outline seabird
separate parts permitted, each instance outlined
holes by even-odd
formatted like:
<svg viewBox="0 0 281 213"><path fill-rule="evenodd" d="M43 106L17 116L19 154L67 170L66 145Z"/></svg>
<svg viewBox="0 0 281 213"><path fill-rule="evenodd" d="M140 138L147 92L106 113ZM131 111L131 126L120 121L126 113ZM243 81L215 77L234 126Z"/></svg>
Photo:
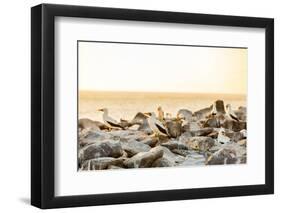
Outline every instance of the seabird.
<svg viewBox="0 0 281 213"><path fill-rule="evenodd" d="M157 109L158 113L158 118L162 123L164 120L164 112L161 107L160 105Z"/></svg>
<svg viewBox="0 0 281 213"><path fill-rule="evenodd" d="M233 111L230 104L227 104L226 107L227 115L233 120L235 120L239 122L239 120L236 115Z"/></svg>
<svg viewBox="0 0 281 213"><path fill-rule="evenodd" d="M177 118L181 120L182 118L185 122L186 123L191 122L193 118L193 116L192 112L186 109L180 109L177 114Z"/></svg>
<svg viewBox="0 0 281 213"><path fill-rule="evenodd" d="M153 112L151 113L144 113L144 114L147 118L148 123L150 127L154 133L154 134L159 135L167 136L169 135L167 130L164 126L156 117L155 113Z"/></svg>
<svg viewBox="0 0 281 213"><path fill-rule="evenodd" d="M216 103L215 101L212 106L211 115L216 115L217 114Z"/></svg>
<svg viewBox="0 0 281 213"><path fill-rule="evenodd" d="M103 117L104 123L110 128L119 128L124 129L119 123L108 115L108 110L107 108L103 108L98 110L98 111L104 112Z"/></svg>
<svg viewBox="0 0 281 213"><path fill-rule="evenodd" d="M227 135L226 137L225 129L224 128L220 128L217 139L218 141L219 142L223 144L229 143L230 141L230 139Z"/></svg>

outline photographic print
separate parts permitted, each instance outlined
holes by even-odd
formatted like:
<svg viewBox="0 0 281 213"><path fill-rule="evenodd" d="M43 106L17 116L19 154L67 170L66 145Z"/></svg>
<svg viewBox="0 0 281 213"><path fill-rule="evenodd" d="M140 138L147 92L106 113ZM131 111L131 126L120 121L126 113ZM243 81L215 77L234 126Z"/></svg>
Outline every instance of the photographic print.
<svg viewBox="0 0 281 213"><path fill-rule="evenodd" d="M132 43L85 41L78 41L78 112L78 171L93 170L141 168L204 166L214 165L241 164L246 163L247 153L247 98L247 47L220 47L187 45Z"/></svg>

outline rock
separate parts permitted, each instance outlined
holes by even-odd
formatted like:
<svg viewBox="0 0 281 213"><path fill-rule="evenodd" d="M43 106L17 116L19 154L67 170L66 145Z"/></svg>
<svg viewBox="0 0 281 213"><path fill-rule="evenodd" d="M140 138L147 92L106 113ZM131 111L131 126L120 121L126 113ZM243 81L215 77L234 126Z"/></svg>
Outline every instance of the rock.
<svg viewBox="0 0 281 213"><path fill-rule="evenodd" d="M189 122L189 128L190 132L195 131L199 131L201 128L199 124L197 123L199 122Z"/></svg>
<svg viewBox="0 0 281 213"><path fill-rule="evenodd" d="M243 129L246 129L246 122L240 121L239 122L231 119L226 119L222 124L221 126L227 129L229 129L235 131L235 132L240 131Z"/></svg>
<svg viewBox="0 0 281 213"><path fill-rule="evenodd" d="M218 127L220 127L220 123L218 121L215 117L210 117L212 118L209 118L204 122L203 127L220 128Z"/></svg>
<svg viewBox="0 0 281 213"><path fill-rule="evenodd" d="M217 113L220 113L225 114L225 109L223 100L216 100L214 104L215 109Z"/></svg>
<svg viewBox="0 0 281 213"><path fill-rule="evenodd" d="M141 142L139 142L135 140L131 140L127 141L128 140L119 141L121 142L121 144L122 148L127 152L128 156L129 157L130 157L140 152L146 152L150 150L151 148L150 146L145 144Z"/></svg>
<svg viewBox="0 0 281 213"><path fill-rule="evenodd" d="M157 160L153 162L152 167L170 167L174 166L174 163L165 158L161 158L157 159Z"/></svg>
<svg viewBox="0 0 281 213"><path fill-rule="evenodd" d="M186 144L179 141L171 140L165 143L162 143L161 146L165 147L172 151L172 150L177 149L187 150L188 148Z"/></svg>
<svg viewBox="0 0 281 213"><path fill-rule="evenodd" d="M213 128L212 128L206 127L208 128L203 128L199 130L194 131L190 131L191 135L194 136L206 136L211 133L213 132Z"/></svg>
<svg viewBox="0 0 281 213"><path fill-rule="evenodd" d="M218 137L218 132L215 131L211 133L206 136L209 137L213 138L213 139Z"/></svg>
<svg viewBox="0 0 281 213"><path fill-rule="evenodd" d="M178 165L181 166L198 166L202 165L201 166L205 165L205 159L204 155L199 153L196 151L189 151L188 157L180 164Z"/></svg>
<svg viewBox="0 0 281 213"><path fill-rule="evenodd" d="M98 121L94 121L90 119L86 118L81 118L83 119L79 119L78 126L79 128L84 129L89 128L94 130L107 129L109 128L104 124Z"/></svg>
<svg viewBox="0 0 281 213"><path fill-rule="evenodd" d="M117 166L113 165L109 165L107 169L124 169L124 168Z"/></svg>
<svg viewBox="0 0 281 213"><path fill-rule="evenodd" d="M221 146L219 150L214 153L214 154L207 158L206 164L212 165L219 164L239 164L246 163L247 153L246 154L246 149L243 143L245 142L241 142L242 146L239 145L239 143L231 143L224 145Z"/></svg>
<svg viewBox="0 0 281 213"><path fill-rule="evenodd" d="M240 106L238 109L239 110L234 110L234 112L238 118L240 120L246 122L247 118L247 108L245 107Z"/></svg>
<svg viewBox="0 0 281 213"><path fill-rule="evenodd" d="M83 163L81 169L84 170L100 170L112 168L112 166L116 166L119 168L120 168L124 165L123 164L124 159L119 158L105 157L100 157L102 158L98 158L87 160Z"/></svg>
<svg viewBox="0 0 281 213"><path fill-rule="evenodd" d="M147 120L143 120L145 121L139 126L138 130L141 131L145 132L147 134L152 134L153 132L149 126L148 121Z"/></svg>
<svg viewBox="0 0 281 213"><path fill-rule="evenodd" d="M175 149L171 150L172 152L178 155L180 155L184 157L185 157L189 154L188 150L182 149Z"/></svg>
<svg viewBox="0 0 281 213"><path fill-rule="evenodd" d="M245 138L243 133L239 132L234 132L232 137L232 141L237 142L240 140L243 140L241 139Z"/></svg>
<svg viewBox="0 0 281 213"><path fill-rule="evenodd" d="M212 165L229 164L235 164L238 160L236 155L236 151L234 149L226 148L222 148L209 157L206 162L207 165Z"/></svg>
<svg viewBox="0 0 281 213"><path fill-rule="evenodd" d="M152 148L149 152L141 152L128 159L124 161L124 165L128 168L148 168L152 166L153 162L162 157L164 153L163 149L160 147L154 147L156 148Z"/></svg>
<svg viewBox="0 0 281 213"><path fill-rule="evenodd" d="M180 109L177 114L177 117L180 119L184 119L186 121L191 122L192 120L193 115L192 112L186 109Z"/></svg>
<svg viewBox="0 0 281 213"><path fill-rule="evenodd" d="M167 148L162 146L159 146L159 149L162 149L164 153L163 154L163 158L166 158L167 159L175 165L176 164L183 162L185 158L182 156L176 154L172 152Z"/></svg>
<svg viewBox="0 0 281 213"><path fill-rule="evenodd" d="M214 146L215 142L211 137L200 136L198 137L192 137L188 140L186 144L187 144L188 149L196 150L198 151L202 151L204 152L208 150L213 146Z"/></svg>
<svg viewBox="0 0 281 213"><path fill-rule="evenodd" d="M88 144L93 144L93 143L105 140L109 140L111 137L111 135L109 133L100 131L88 131L86 135L83 137L79 137L79 142L81 146L90 145Z"/></svg>
<svg viewBox="0 0 281 213"><path fill-rule="evenodd" d="M190 132L189 131L184 133L179 137L179 142L185 144L186 144L186 143L192 136Z"/></svg>
<svg viewBox="0 0 281 213"><path fill-rule="evenodd" d="M81 149L80 150L81 154L80 155L82 161L83 161L95 158L108 157L112 157L116 158L119 157L123 155L123 150L120 142L111 140L104 140L106 141L102 141L96 142L85 147Z"/></svg>
<svg viewBox="0 0 281 213"><path fill-rule="evenodd" d="M195 114L194 115L197 119L198 120L203 119L211 113L212 109L212 104L211 106L197 111L193 113Z"/></svg>
<svg viewBox="0 0 281 213"><path fill-rule="evenodd" d="M169 134L171 137L176 138L180 136L182 132L181 122L179 121L168 121L170 122L166 122L166 126Z"/></svg>
<svg viewBox="0 0 281 213"><path fill-rule="evenodd" d="M247 144L247 140L245 139L241 139L243 140L240 140L236 143L239 144L241 146L246 146Z"/></svg>
<svg viewBox="0 0 281 213"><path fill-rule="evenodd" d="M158 142L158 138L154 137L146 137L146 138L140 141L140 142L150 146L150 147L154 147L159 141Z"/></svg>

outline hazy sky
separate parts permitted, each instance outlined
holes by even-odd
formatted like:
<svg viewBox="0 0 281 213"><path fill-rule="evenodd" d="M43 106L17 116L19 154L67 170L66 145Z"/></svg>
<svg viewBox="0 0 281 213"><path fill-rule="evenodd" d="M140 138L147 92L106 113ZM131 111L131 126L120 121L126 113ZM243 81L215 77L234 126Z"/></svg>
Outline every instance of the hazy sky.
<svg viewBox="0 0 281 213"><path fill-rule="evenodd" d="M79 42L79 90L112 91L135 91L158 92L181 92L204 93L222 93L243 94L247 94L247 49L229 48L218 48L202 47L180 46L152 45L109 43L83 42Z"/></svg>

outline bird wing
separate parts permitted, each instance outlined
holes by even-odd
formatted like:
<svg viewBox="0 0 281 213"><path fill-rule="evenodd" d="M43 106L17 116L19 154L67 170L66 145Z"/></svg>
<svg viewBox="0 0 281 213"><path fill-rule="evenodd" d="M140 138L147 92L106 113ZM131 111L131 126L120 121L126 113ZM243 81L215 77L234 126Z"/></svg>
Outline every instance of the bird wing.
<svg viewBox="0 0 281 213"><path fill-rule="evenodd" d="M240 120L235 116L236 115L231 114L230 113L230 117L235 120L238 121Z"/></svg>
<svg viewBox="0 0 281 213"><path fill-rule="evenodd" d="M114 119L108 116L105 116L104 119L106 122L112 126L119 127L121 127L119 123Z"/></svg>
<svg viewBox="0 0 281 213"><path fill-rule="evenodd" d="M160 130L159 131L165 134L169 134L168 133L166 129L163 125L159 120L155 119L155 123L156 127Z"/></svg>

